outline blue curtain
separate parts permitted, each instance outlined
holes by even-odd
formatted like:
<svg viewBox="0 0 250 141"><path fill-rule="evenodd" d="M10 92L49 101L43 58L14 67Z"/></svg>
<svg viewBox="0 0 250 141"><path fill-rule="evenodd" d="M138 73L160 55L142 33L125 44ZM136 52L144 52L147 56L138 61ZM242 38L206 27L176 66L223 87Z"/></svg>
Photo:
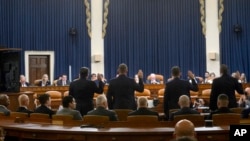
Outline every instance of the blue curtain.
<svg viewBox="0 0 250 141"><path fill-rule="evenodd" d="M58 76L62 74L68 74L70 64L72 67L72 79L79 75L79 67L85 66L90 67L90 39L87 33L85 12L85 8L83 0L0 0L0 44L12 48L22 48L21 57L21 73L24 73L24 51L28 50L41 51L55 51L55 69L54 76ZM70 28L76 28L77 32L77 35L73 36L69 34Z"/></svg>
<svg viewBox="0 0 250 141"><path fill-rule="evenodd" d="M223 64L227 64L230 69L231 72L234 72L238 70L246 74L248 80L250 80L250 55L249 57L250 49L250 1L248 0L228 0L224 1L224 9L222 25L222 31L220 35L220 43L221 61ZM240 25L238 27L242 27L240 32L235 31L235 26L237 27L236 25Z"/></svg>
<svg viewBox="0 0 250 141"><path fill-rule="evenodd" d="M105 64L105 76L108 78L112 78L116 76L117 68L120 63L127 63L129 70L129 76L132 77L137 73L138 69L142 69L144 73L145 77L151 73L155 73L164 74L165 80L171 76L171 68L176 65L180 66L184 79L187 79L187 70L192 70L197 75L203 75L206 70L206 65L205 40L202 34L202 28L200 22L199 1L195 0L110 0L109 10L107 31L104 42Z"/></svg>

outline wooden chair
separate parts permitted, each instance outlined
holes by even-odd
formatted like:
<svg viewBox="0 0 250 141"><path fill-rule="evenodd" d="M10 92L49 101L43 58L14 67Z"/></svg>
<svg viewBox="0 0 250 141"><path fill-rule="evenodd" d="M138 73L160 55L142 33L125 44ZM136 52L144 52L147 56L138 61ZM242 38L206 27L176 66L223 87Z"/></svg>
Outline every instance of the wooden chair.
<svg viewBox="0 0 250 141"><path fill-rule="evenodd" d="M160 82L160 84L164 84L164 76L159 74L155 74L156 80L159 80ZM148 75L147 78L147 80L150 80L150 77L152 76Z"/></svg>
<svg viewBox="0 0 250 141"><path fill-rule="evenodd" d="M225 126L225 125L227 126L235 124L235 125L239 125L240 123L240 121L241 115L237 113L224 113L220 114L213 114L212 116L213 126Z"/></svg>
<svg viewBox="0 0 250 141"><path fill-rule="evenodd" d="M112 111L115 111L120 122L121 121L127 121L128 113L132 112L134 110L128 109L115 109Z"/></svg>
<svg viewBox="0 0 250 141"><path fill-rule="evenodd" d="M58 109L61 104L62 100L62 93L59 91L46 91L45 93L49 94L51 98L51 108L54 109Z"/></svg>
<svg viewBox="0 0 250 141"><path fill-rule="evenodd" d="M194 126L196 127L200 127L205 126L205 120L203 115L195 114L185 114L183 115L178 115L174 116L174 123L176 123L180 120L184 119L191 120L189 121L193 122Z"/></svg>
<svg viewBox="0 0 250 141"><path fill-rule="evenodd" d="M128 122L139 123L146 123L159 122L159 121L157 116L149 115L135 115L131 116L128 116L127 119Z"/></svg>
<svg viewBox="0 0 250 141"><path fill-rule="evenodd" d="M135 91L135 96L137 97L144 96L148 98L150 98L151 94L150 90L148 89L144 89L144 91L142 92Z"/></svg>
<svg viewBox="0 0 250 141"><path fill-rule="evenodd" d="M64 97L69 95L69 91L65 91L63 94L63 98Z"/></svg>
<svg viewBox="0 0 250 141"><path fill-rule="evenodd" d="M230 108L231 111L235 113L241 114L241 113L244 108L240 107L235 107L237 108Z"/></svg>
<svg viewBox="0 0 250 141"><path fill-rule="evenodd" d="M11 112L10 115L11 120L12 119L16 119L17 117L22 119L25 120L29 117L28 113L18 112Z"/></svg>
<svg viewBox="0 0 250 141"><path fill-rule="evenodd" d="M49 115L50 114L36 113L31 113L29 119L30 122L47 123L51 123L51 119Z"/></svg>
<svg viewBox="0 0 250 141"><path fill-rule="evenodd" d="M109 117L107 116L93 115L84 115L83 118L83 123L92 125L97 126L102 126L107 123L109 122Z"/></svg>
<svg viewBox="0 0 250 141"><path fill-rule="evenodd" d="M163 98L164 96L165 88L161 88L163 89L159 89L158 92L158 98Z"/></svg>
<svg viewBox="0 0 250 141"><path fill-rule="evenodd" d="M73 116L71 115L52 115L52 124L54 124L65 125L63 124L69 121L73 120Z"/></svg>

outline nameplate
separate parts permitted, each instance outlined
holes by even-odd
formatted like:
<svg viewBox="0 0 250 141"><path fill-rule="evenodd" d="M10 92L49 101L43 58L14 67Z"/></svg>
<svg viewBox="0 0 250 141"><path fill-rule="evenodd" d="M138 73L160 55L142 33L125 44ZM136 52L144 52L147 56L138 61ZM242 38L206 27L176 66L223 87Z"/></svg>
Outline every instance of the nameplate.
<svg viewBox="0 0 250 141"><path fill-rule="evenodd" d="M230 125L230 133L229 135L230 141L249 141L250 137L250 125Z"/></svg>

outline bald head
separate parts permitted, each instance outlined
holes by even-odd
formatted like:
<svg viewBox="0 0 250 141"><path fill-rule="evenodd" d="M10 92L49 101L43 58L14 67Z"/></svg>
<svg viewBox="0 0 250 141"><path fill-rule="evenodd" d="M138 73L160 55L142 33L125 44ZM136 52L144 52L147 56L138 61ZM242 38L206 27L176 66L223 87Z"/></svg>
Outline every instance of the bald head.
<svg viewBox="0 0 250 141"><path fill-rule="evenodd" d="M107 108L107 100L105 95L99 95L96 99L96 106L98 107L102 106L101 107Z"/></svg>
<svg viewBox="0 0 250 141"><path fill-rule="evenodd" d="M26 108L29 104L29 97L25 94L21 94L18 98L20 108L22 106L26 106Z"/></svg>
<svg viewBox="0 0 250 141"><path fill-rule="evenodd" d="M185 136L195 137L195 129L194 124L190 121L186 119L183 119L179 121L175 124L175 127L174 136L177 138L184 136Z"/></svg>
<svg viewBox="0 0 250 141"><path fill-rule="evenodd" d="M145 97L139 97L137 101L138 105L139 108L143 107L147 107L148 105L148 99Z"/></svg>
<svg viewBox="0 0 250 141"><path fill-rule="evenodd" d="M181 108L186 107L190 107L190 100L188 96L186 95L181 95L179 98L178 104L179 104Z"/></svg>
<svg viewBox="0 0 250 141"><path fill-rule="evenodd" d="M6 107L7 107L10 103L9 97L5 94L0 94L0 105L2 105Z"/></svg>

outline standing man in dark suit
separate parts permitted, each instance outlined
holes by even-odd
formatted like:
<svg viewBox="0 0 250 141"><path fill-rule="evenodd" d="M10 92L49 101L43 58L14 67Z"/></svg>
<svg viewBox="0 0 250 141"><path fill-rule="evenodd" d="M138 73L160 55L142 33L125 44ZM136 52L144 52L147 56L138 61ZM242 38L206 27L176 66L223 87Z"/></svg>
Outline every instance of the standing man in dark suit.
<svg viewBox="0 0 250 141"><path fill-rule="evenodd" d="M229 104L228 106L229 108L233 108L238 106L236 99L235 93L235 89L239 94L241 94L243 98L244 94L242 86L238 81L237 79L232 77L229 75L228 74L228 69L226 65L222 64L220 68L221 77L214 79L212 85L210 97L210 110L214 111L214 110L218 109L217 104L217 99L219 95L223 93L227 95L229 100Z"/></svg>
<svg viewBox="0 0 250 141"><path fill-rule="evenodd" d="M103 93L104 83L103 84L102 79L99 74L98 76L97 74L97 78L99 82L98 88L94 81L88 80L87 80L89 73L89 69L86 67L82 67L80 70L80 78L70 83L69 90L69 95L72 95L75 99L77 104L76 105L76 110L80 111L80 112L82 116L86 115L88 111L90 111L94 109L93 99L94 95L94 93L102 94Z"/></svg>
<svg viewBox="0 0 250 141"><path fill-rule="evenodd" d="M129 109L136 110L136 103L134 94L135 90L141 92L143 92L144 88L143 79L142 81L143 76L143 72L140 70L138 71L139 83L137 84L134 79L127 77L128 68L126 64L123 63L118 66L119 76L111 80L109 84L107 95L109 109Z"/></svg>
<svg viewBox="0 0 250 141"><path fill-rule="evenodd" d="M145 97L139 97L137 101L138 107L138 109L129 113L128 116L139 115L153 115L158 117L159 118L158 112L150 110L149 108L148 110L148 99Z"/></svg>
<svg viewBox="0 0 250 141"><path fill-rule="evenodd" d="M60 80L57 81L57 86L69 86L70 85L70 81L67 79L67 75L63 74Z"/></svg>
<svg viewBox="0 0 250 141"><path fill-rule="evenodd" d="M190 75L193 73L189 73L188 76L191 80L191 83L185 80L181 80L180 77L180 69L178 66L174 66L171 71L172 73L173 79L170 81L166 83L166 85L164 95L164 112L167 120L168 120L169 112L170 109L178 109L180 108L178 104L179 97L182 95L187 95L190 99L190 90L194 91L198 91L198 86L196 82L195 83L194 75Z"/></svg>

